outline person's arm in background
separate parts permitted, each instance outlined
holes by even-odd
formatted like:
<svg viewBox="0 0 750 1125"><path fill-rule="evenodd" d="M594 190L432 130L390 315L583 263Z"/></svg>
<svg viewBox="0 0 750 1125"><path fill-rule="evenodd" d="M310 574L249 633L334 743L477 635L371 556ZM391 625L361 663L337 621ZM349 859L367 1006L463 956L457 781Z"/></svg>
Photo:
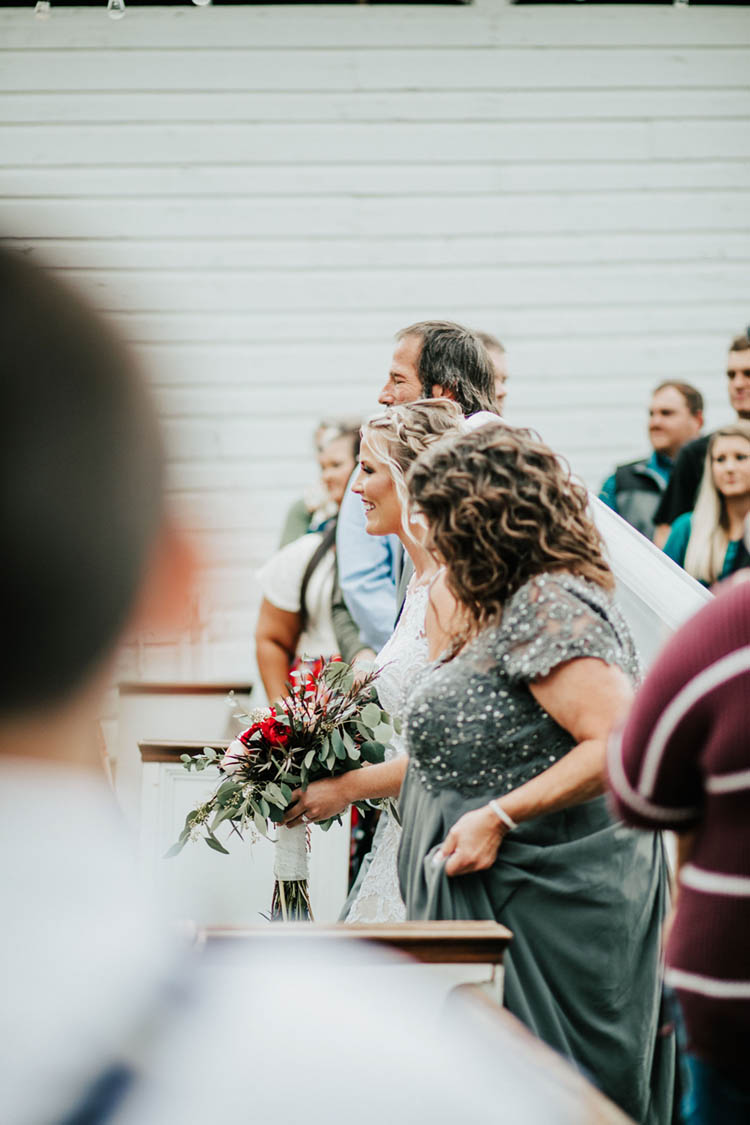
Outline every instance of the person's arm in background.
<svg viewBox="0 0 750 1125"><path fill-rule="evenodd" d="M296 647L300 634L300 616L298 612L291 612L281 609L264 598L261 604L255 636L257 665L270 705L286 694L290 671L294 660Z"/></svg>
<svg viewBox="0 0 750 1125"><path fill-rule="evenodd" d="M256 573L262 596L255 636L257 664L270 704L286 694L286 686L295 657L302 626L300 599L302 582L305 571L321 540L320 533L300 537L275 553Z"/></svg>
<svg viewBox="0 0 750 1125"><path fill-rule="evenodd" d="M344 601L359 630L363 643L374 651L379 651L393 632L397 609L393 549L388 537L369 536L365 528L365 516L362 501L348 488L340 508L337 529L337 556L339 579Z"/></svg>
<svg viewBox="0 0 750 1125"><path fill-rule="evenodd" d="M604 482L599 493L599 499L605 503L610 509L617 513L618 509L616 497L616 476L612 473Z"/></svg>

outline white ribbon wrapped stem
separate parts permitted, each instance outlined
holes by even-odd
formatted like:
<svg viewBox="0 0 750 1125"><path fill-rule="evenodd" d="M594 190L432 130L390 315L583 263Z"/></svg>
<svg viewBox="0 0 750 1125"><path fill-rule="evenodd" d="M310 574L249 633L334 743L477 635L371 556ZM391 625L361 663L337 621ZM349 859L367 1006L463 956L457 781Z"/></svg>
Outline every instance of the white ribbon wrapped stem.
<svg viewBox="0 0 750 1125"><path fill-rule="evenodd" d="M307 880L309 876L309 867L307 847L307 826L303 824L292 827L279 827L275 846L274 863L274 876L279 881L287 882Z"/></svg>

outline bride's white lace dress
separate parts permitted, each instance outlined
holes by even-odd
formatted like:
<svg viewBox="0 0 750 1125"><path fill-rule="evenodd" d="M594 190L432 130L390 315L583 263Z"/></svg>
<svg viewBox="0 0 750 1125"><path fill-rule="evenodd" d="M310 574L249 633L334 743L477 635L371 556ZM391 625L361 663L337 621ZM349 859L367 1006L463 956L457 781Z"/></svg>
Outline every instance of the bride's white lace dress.
<svg viewBox="0 0 750 1125"><path fill-rule="evenodd" d="M425 622L429 585L424 583L417 585L413 579L407 591L403 610L395 631L376 657L376 667L380 669L377 688L381 706L393 716L402 717L407 688L428 661ZM344 921L366 923L405 921L406 913L400 892L397 873L397 856L401 832L400 826L392 814L384 809L374 837L370 864ZM403 734L394 736L393 744L386 749L386 761L406 752Z"/></svg>

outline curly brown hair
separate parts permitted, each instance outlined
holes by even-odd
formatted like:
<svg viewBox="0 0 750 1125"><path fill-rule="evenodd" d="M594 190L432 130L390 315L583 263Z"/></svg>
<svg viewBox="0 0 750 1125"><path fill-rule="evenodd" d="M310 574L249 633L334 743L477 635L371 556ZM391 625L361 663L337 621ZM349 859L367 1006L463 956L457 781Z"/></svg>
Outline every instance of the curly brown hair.
<svg viewBox="0 0 750 1125"><path fill-rule="evenodd" d="M420 456L408 474L407 483L414 507L423 513L429 525L428 546L439 554L447 567L447 582L452 592L465 607L475 626L481 627L500 617L505 603L529 579L545 572L566 571L611 591L614 579L604 558L602 541L589 513L587 490L572 479L569 467L533 431L507 427L501 423L489 423L473 432L440 441Z"/></svg>

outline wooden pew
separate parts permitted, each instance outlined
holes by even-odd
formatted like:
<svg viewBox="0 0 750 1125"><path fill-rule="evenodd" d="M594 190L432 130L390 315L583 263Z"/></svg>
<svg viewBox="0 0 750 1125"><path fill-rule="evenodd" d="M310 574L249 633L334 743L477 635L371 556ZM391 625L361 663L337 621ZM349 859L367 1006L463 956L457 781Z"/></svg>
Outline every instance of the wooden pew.
<svg viewBox="0 0 750 1125"><path fill-rule="evenodd" d="M202 841L190 843L176 859L164 860L165 852L176 842L188 810L205 800L219 779L216 769L188 773L182 768L182 755L199 756L206 745L220 751L229 746L229 738L192 739L155 737L137 739L141 771L140 848L144 876L169 916L194 920L199 925L226 925L252 928L269 910L273 885L273 844L261 839L255 845L232 838L228 844L230 856L218 856L207 849ZM346 897L349 859L349 816L347 812L342 825L335 825L327 832L316 830L310 861L310 886L315 916L325 922L334 922Z"/></svg>
<svg viewBox="0 0 750 1125"><path fill-rule="evenodd" d="M489 1036L499 1033L506 1041L506 1059L511 1052L517 1055L520 1064L532 1064L539 1081L553 1096L556 1105L571 1109L571 1114L579 1125L635 1125L632 1119L601 1093L564 1059L544 1043L535 1037L530 1030L508 1011L492 1002L482 990L469 985L463 995L470 1000L468 1021L476 1030Z"/></svg>
<svg viewBox="0 0 750 1125"><path fill-rule="evenodd" d="M250 940L272 936L279 941L303 938L312 941L362 941L389 948L408 955L420 963L433 964L487 964L496 969L502 966L504 952L512 939L512 932L505 927L491 921L437 922L409 922L390 924L357 924L277 923L273 926L233 927L207 926L199 931L200 941L205 942L236 940Z"/></svg>
<svg viewBox="0 0 750 1125"><path fill-rule="evenodd" d="M235 732L242 729L241 721L233 719L233 711L248 707L252 685L246 681L124 681L118 684L117 744L109 749L115 761L114 777L119 799L128 821L135 827L139 819L142 785L142 764L137 745L140 740L185 739L209 745L216 739L231 739ZM230 691L236 696L238 707L231 708L226 701Z"/></svg>
<svg viewBox="0 0 750 1125"><path fill-rule="evenodd" d="M437 922L373 925L325 925L313 923L279 923L248 927L203 927L197 931L199 945L247 942L250 949L254 943L301 942L344 944L360 943L393 950L421 964L450 966L489 965L496 980L501 976L504 953L513 938L511 931L498 923L481 921ZM634 1125L629 1118L554 1051L539 1040L498 1002L497 994L473 983L450 990L441 1018L458 1018L491 1044L496 1044L504 1060L543 1088L555 1105L569 1112L569 1117L579 1125Z"/></svg>

